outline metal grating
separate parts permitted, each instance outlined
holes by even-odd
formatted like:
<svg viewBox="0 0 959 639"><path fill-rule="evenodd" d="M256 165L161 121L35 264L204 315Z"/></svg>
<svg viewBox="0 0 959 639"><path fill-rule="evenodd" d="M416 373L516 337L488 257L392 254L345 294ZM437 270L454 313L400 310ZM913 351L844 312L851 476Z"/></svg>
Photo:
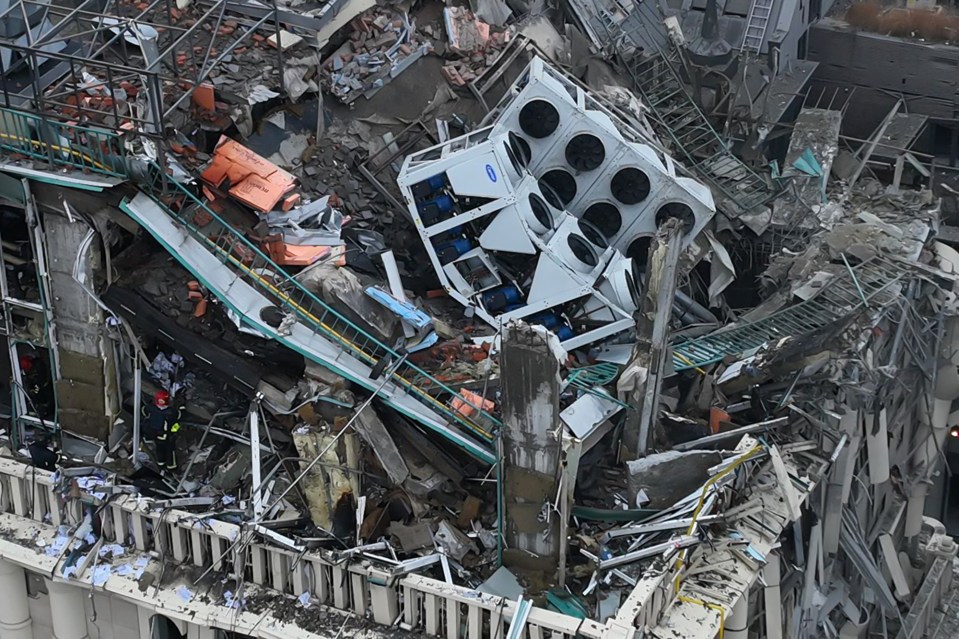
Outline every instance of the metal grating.
<svg viewBox="0 0 959 639"><path fill-rule="evenodd" d="M900 281L904 274L903 266L883 258L875 257L852 268L843 275L838 275L816 296L759 320L713 333L703 337L673 345L673 364L676 372L697 368L718 362L729 356L736 356L774 340L808 334L823 328L841 318L862 310L883 291Z"/></svg>
<svg viewBox="0 0 959 639"><path fill-rule="evenodd" d="M502 423L472 400L449 387L428 372L408 362L404 354L384 344L360 327L349 321L307 289L272 261L244 236L178 183L164 178L158 167L154 166L155 182L143 192L151 192L153 201L176 221L184 230L217 257L220 262L274 303L286 314L291 314L317 334L373 368L391 370L392 380L425 407L447 419L448 423L458 425L488 448ZM198 214L211 220L201 228L194 219Z"/></svg>

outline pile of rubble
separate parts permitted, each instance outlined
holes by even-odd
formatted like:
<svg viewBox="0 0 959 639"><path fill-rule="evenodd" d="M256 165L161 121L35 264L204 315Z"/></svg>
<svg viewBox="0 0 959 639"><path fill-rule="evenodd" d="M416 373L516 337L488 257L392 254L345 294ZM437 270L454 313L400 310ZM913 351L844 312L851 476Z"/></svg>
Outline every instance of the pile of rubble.
<svg viewBox="0 0 959 639"><path fill-rule="evenodd" d="M446 7L444 11L444 23L448 40L447 57L455 58L445 64L442 71L447 80L454 86L464 86L476 79L495 61L500 51L504 49L510 40L511 33L509 29L493 31L490 26L477 17L470 11L462 7Z"/></svg>
<svg viewBox="0 0 959 639"><path fill-rule="evenodd" d="M329 92L347 105L362 96L368 99L418 59L432 50L431 42L422 40L406 13L376 7L358 17L351 23L352 32L349 41L331 55L322 65Z"/></svg>
<svg viewBox="0 0 959 639"><path fill-rule="evenodd" d="M916 609L957 551L937 521L924 517L927 486L937 479L959 392L959 253L939 240L940 207L931 191L884 183L867 159L839 153L841 113L803 108L780 175L760 175L723 145L708 171L669 156L655 131L665 123L623 86L591 87L546 59L511 27L492 27L467 8L444 6L445 60L427 59L434 46L416 30L416 11L377 6L343 19L339 39L306 26L340 5L330 3L283 21L290 31L254 34L201 83L164 86L185 99L159 133L131 147L139 174L82 213L101 237L106 256L95 277L73 270L111 350L112 425L50 460L42 424L30 424L35 439L17 441L23 458L53 470L65 504L129 492L158 512L179 508L197 526L236 525L233 557L264 545L303 557L314 551L367 589L423 580L447 589L456 605L489 597L511 608L508 637L538 636L549 621L556 635L715 637L761 626L763 637L913 635ZM85 85L70 88L66 117L135 135L132 115L144 89L90 75ZM57 534L52 552L94 552L107 517L92 506ZM236 587L212 598L216 607L258 613L272 604L242 593L247 568L218 561L202 568ZM482 75L508 46L515 55L501 72L509 83L491 111L481 95L450 91ZM415 597L406 592L409 615L382 598L363 603L410 629L437 632L436 617L422 623ZM275 604L284 619L317 628L314 593L309 586ZM307 578L256 564L252 579L259 586L284 588ZM429 66L430 96L409 96L391 80ZM413 100L425 108L412 122L391 114L391 102ZM218 27L225 38L247 29L253 18L235 15ZM749 186L759 203L743 211L728 204ZM297 47L282 76L264 60ZM321 89L343 104L294 101ZM697 106L672 123L678 127L703 114ZM118 116L83 119L86 107ZM470 616L471 636L487 632ZM335 43L315 52L310 41Z"/></svg>

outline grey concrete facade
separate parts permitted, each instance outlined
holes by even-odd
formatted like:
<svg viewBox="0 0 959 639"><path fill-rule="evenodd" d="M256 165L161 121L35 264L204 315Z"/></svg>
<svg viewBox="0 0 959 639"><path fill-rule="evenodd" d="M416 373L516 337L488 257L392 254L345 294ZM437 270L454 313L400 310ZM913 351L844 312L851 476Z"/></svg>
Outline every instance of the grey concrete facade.
<svg viewBox="0 0 959 639"><path fill-rule="evenodd" d="M911 40L858 31L838 19L825 19L811 28L809 39L809 58L820 63L813 77L814 85L849 97L849 106L858 116L844 120L844 133L856 137L867 137L892 107L900 94L906 100L906 112L927 115L935 118L950 119L959 116L959 47Z"/></svg>

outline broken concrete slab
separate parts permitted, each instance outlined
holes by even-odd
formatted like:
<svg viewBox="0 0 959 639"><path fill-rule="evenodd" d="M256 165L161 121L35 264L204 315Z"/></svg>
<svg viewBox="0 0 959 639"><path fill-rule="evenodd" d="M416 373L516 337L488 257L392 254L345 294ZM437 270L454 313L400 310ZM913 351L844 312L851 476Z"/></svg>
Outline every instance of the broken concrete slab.
<svg viewBox="0 0 959 639"><path fill-rule="evenodd" d="M722 461L722 456L719 452L705 451L691 451L687 452L668 451L649 455L646 457L627 462L627 481L630 507L664 508L671 506L704 484L710 478L709 469ZM641 505L636 500L642 492L650 501Z"/></svg>
<svg viewBox="0 0 959 639"><path fill-rule="evenodd" d="M411 474L403 457L389 433L377 415L373 407L368 405L356 415L353 426L360 435L369 446L394 485L402 486Z"/></svg>

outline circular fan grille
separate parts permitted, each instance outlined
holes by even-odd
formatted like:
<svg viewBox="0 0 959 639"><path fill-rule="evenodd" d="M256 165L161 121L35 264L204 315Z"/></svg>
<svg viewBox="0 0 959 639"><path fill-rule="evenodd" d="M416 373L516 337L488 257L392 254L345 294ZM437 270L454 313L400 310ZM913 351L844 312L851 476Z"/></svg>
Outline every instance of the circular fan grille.
<svg viewBox="0 0 959 639"><path fill-rule="evenodd" d="M531 150L529 145L523 138L511 131L508 135L508 140L506 148L511 161L517 169L517 172L522 173L528 165L531 158Z"/></svg>
<svg viewBox="0 0 959 639"><path fill-rule="evenodd" d="M570 234L567 239L567 243L574 256L581 262L590 267L595 267L598 263L598 258L592 245L584 238L574 234Z"/></svg>
<svg viewBox="0 0 959 639"><path fill-rule="evenodd" d="M556 131L559 126L560 118L558 111L553 105L544 100L532 100L521 108L518 118L519 125L523 132L532 137L539 139L547 137Z"/></svg>
<svg viewBox="0 0 959 639"><path fill-rule="evenodd" d="M567 145L565 151L565 157L569 165L579 171L592 171L599 167L605 159L605 150L601 140L594 135L585 133L574 136Z"/></svg>
<svg viewBox="0 0 959 639"><path fill-rule="evenodd" d="M553 192L560 202L555 207L561 209L566 207L575 197L577 193L577 186L575 178L568 171L561 169L555 169L547 172L540 178L539 185L545 196L547 189Z"/></svg>
<svg viewBox="0 0 959 639"><path fill-rule="evenodd" d="M651 189L650 180L644 172L634 167L627 167L616 172L611 181L610 189L615 199L624 204L629 205L637 204L647 198Z"/></svg>
<svg viewBox="0 0 959 639"><path fill-rule="evenodd" d="M583 219L588 222L601 232L606 239L610 238L616 235L620 230L622 226L622 218L619 209L614 205L608 202L596 202L588 207L583 215Z"/></svg>
<svg viewBox="0 0 959 639"><path fill-rule="evenodd" d="M528 199L531 210L536 220L544 227L548 229L553 229L553 218L548 204L539 196L535 194L530 194Z"/></svg>

